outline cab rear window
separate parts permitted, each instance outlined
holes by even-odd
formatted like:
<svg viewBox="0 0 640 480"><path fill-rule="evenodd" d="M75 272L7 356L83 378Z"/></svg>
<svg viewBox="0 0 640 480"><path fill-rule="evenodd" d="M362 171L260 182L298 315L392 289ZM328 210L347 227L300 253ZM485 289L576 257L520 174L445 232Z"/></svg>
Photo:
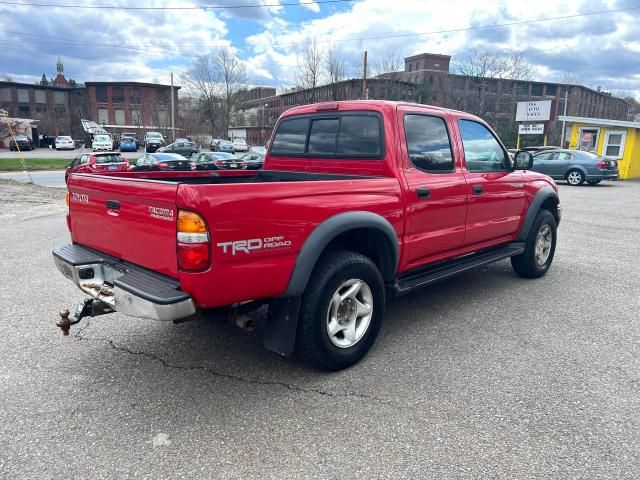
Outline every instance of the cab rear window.
<svg viewBox="0 0 640 480"><path fill-rule="evenodd" d="M125 159L119 155L99 155L97 156L96 157L96 163L100 164L109 163L120 163L125 162Z"/></svg>
<svg viewBox="0 0 640 480"><path fill-rule="evenodd" d="M352 158L375 159L382 158L384 151L383 145L382 124L379 115L371 112L345 113L339 114L331 114L294 117L286 118L279 124L270 149L270 156L286 156L324 158Z"/></svg>

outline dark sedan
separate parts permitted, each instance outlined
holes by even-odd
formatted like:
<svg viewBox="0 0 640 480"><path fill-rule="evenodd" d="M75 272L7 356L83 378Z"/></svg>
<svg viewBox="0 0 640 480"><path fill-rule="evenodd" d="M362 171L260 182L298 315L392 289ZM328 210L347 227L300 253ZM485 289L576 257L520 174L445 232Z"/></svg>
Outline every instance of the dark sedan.
<svg viewBox="0 0 640 480"><path fill-rule="evenodd" d="M196 144L192 142L184 141L177 141L173 143L164 147L158 149L157 152L168 153L172 153L181 155L187 158L191 157L194 154L200 152Z"/></svg>
<svg viewBox="0 0 640 480"><path fill-rule="evenodd" d="M147 171L170 170L192 170L193 166L192 162L181 155L169 153L149 153L143 155L137 159L135 165L130 169L133 171Z"/></svg>
<svg viewBox="0 0 640 480"><path fill-rule="evenodd" d="M251 170L255 170L260 169L263 167L265 155L261 154L254 151L251 151L241 157L240 156L240 160L246 164L246 168Z"/></svg>
<svg viewBox="0 0 640 480"><path fill-rule="evenodd" d="M246 165L242 160L237 158L232 154L224 152L202 152L192 157L192 161L194 162L196 170L212 170L225 169L236 170L245 169Z"/></svg>
<svg viewBox="0 0 640 480"><path fill-rule="evenodd" d="M34 149L34 145L32 141L28 136L23 134L19 134L12 138L9 143L9 147L10 151L15 151L19 149L21 151L32 150Z"/></svg>
<svg viewBox="0 0 640 480"><path fill-rule="evenodd" d="M534 155L534 162L531 170L546 174L556 180L565 180L571 185L575 186L582 185L585 181L589 184L594 185L600 183L602 180L618 178L618 168L616 160L602 157L586 151L558 149L558 150L540 152Z"/></svg>

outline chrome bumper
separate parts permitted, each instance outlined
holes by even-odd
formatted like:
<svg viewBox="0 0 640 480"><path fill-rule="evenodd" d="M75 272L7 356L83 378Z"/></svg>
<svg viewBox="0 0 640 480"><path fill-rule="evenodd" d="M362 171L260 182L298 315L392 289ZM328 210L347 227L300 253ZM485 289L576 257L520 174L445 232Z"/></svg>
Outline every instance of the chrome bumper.
<svg viewBox="0 0 640 480"><path fill-rule="evenodd" d="M116 311L130 316L160 320L177 320L191 315L196 312L195 304L189 295L179 290L177 281L153 271L121 261L100 252L77 245L65 245L52 250L54 261L59 271L89 296L107 305Z"/></svg>

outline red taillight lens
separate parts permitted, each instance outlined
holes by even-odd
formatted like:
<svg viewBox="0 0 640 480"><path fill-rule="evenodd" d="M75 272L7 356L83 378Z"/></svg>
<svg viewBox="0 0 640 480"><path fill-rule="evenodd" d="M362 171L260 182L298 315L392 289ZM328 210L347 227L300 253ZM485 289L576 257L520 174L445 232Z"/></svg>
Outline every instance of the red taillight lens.
<svg viewBox="0 0 640 480"><path fill-rule="evenodd" d="M178 264L180 269L184 271L201 271L207 269L210 265L210 239L208 229L206 223L202 217L195 213L182 210L178 212L177 233L177 242Z"/></svg>
<svg viewBox="0 0 640 480"><path fill-rule="evenodd" d="M607 167L607 162L603 161L599 161L601 162L597 163L596 167L600 169L606 169Z"/></svg>
<svg viewBox="0 0 640 480"><path fill-rule="evenodd" d="M157 167L160 169L168 169L170 168L168 164L163 162L159 163L158 162Z"/></svg>

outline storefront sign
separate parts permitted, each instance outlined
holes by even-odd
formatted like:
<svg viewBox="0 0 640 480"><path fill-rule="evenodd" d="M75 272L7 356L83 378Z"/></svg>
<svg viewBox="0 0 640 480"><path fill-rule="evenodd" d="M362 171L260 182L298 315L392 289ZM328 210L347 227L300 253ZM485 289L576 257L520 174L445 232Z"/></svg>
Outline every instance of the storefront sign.
<svg viewBox="0 0 640 480"><path fill-rule="evenodd" d="M544 124L519 124L519 135L539 135L544 134Z"/></svg>
<svg viewBox="0 0 640 480"><path fill-rule="evenodd" d="M546 121L550 120L552 100L547 100L545 101L540 101L518 102L517 104L516 121Z"/></svg>

